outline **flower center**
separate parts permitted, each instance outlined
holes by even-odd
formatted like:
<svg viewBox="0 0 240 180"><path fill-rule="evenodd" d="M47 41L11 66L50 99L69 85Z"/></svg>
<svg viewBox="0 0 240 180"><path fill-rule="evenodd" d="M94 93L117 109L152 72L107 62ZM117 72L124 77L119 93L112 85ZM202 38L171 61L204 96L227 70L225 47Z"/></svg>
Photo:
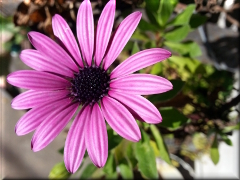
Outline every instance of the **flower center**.
<svg viewBox="0 0 240 180"><path fill-rule="evenodd" d="M84 67L84 69L80 69L78 73L74 75L74 77L71 81L71 96L76 100L83 104L92 104L96 102L97 102L108 93L109 87L110 76L107 73L107 72L99 67Z"/></svg>

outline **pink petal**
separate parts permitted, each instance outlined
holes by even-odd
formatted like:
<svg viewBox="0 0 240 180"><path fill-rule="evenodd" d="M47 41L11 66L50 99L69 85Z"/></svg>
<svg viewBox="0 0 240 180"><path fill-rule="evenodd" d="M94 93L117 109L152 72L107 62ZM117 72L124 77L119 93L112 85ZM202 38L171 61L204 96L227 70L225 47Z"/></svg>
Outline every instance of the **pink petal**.
<svg viewBox="0 0 240 180"><path fill-rule="evenodd" d="M64 103L64 106L59 107L48 116L44 120L36 130L32 138L31 145L32 149L34 152L39 151L44 148L55 139L56 136L61 132L71 119L78 107L78 103L73 104L69 103Z"/></svg>
<svg viewBox="0 0 240 180"><path fill-rule="evenodd" d="M152 65L165 59L171 56L171 52L168 51L164 49L158 48L151 48L153 49L149 49L141 51L131 56L113 70L111 74L111 78L116 78L125 75L130 74L146 67Z"/></svg>
<svg viewBox="0 0 240 180"><path fill-rule="evenodd" d="M95 60L97 66L99 66L100 65L106 50L109 40L111 34L114 21L115 13L115 0L110 0L105 7L102 12L98 22L96 34L96 41Z"/></svg>
<svg viewBox="0 0 240 180"><path fill-rule="evenodd" d="M73 72L68 67L63 64L62 64L59 62L57 62L50 58L45 56L40 52L36 50L28 49L27 50L23 50L20 55L21 60L27 65L32 68L38 71L47 71L57 73L61 75L69 76L71 77L73 76Z"/></svg>
<svg viewBox="0 0 240 180"><path fill-rule="evenodd" d="M106 126L104 118L101 110L98 104L96 102L92 109L91 118L87 120L85 128L85 140L88 153L90 158L95 165L100 168L104 166L106 162L108 155L108 139Z"/></svg>
<svg viewBox="0 0 240 180"><path fill-rule="evenodd" d="M47 57L51 58L54 61L58 63L59 62L64 65L76 72L78 72L78 67L74 62L72 59L64 49L50 38L40 33L36 32L29 32L28 35L29 40L34 47L43 54Z"/></svg>
<svg viewBox="0 0 240 180"><path fill-rule="evenodd" d="M65 89L70 86L70 84L67 80L60 77L56 75L51 74L46 72L40 72L32 70L21 70L12 73L8 75L7 80L9 83L15 86L28 89L39 90L50 90Z"/></svg>
<svg viewBox="0 0 240 180"><path fill-rule="evenodd" d="M105 118L108 123L112 128L115 131L121 136L126 139L132 141L136 142L140 140L141 139L141 135L140 130L136 121L131 114L122 104L110 97L105 96L102 100L101 102L101 106L103 114Z"/></svg>
<svg viewBox="0 0 240 180"><path fill-rule="evenodd" d="M125 18L118 27L112 38L110 47L103 61L105 70L112 64L121 52L124 47L129 40L136 28L141 18L141 12L134 12Z"/></svg>
<svg viewBox="0 0 240 180"><path fill-rule="evenodd" d="M33 108L37 106L41 106L44 104L53 102L58 99L60 99L66 97L69 93L70 92L66 90L48 91L41 91L29 90L23 93L22 93L16 97L12 100L12 108L17 109L26 109Z"/></svg>
<svg viewBox="0 0 240 180"><path fill-rule="evenodd" d="M25 115L20 118L15 127L15 131L18 136L21 136L30 133L30 132L35 130L44 120L47 116L48 116L55 110L62 106L63 104L68 103L69 103L69 99L63 98L65 99L59 100L58 100L55 102L41 106L36 107L27 112Z"/></svg>
<svg viewBox="0 0 240 180"><path fill-rule="evenodd" d="M110 88L116 91L129 94L142 95L146 95L162 93L168 91L172 89L172 85L171 82L166 79L155 75L145 74L132 74L114 80L110 82Z"/></svg>
<svg viewBox="0 0 240 180"><path fill-rule="evenodd" d="M142 120L148 123L154 124L159 123L162 121L162 118L157 108L149 101L143 97L139 95L128 95L122 94L114 91L110 91L108 92L109 96L110 96L114 98L120 102L128 108L135 112L141 119L139 120Z"/></svg>
<svg viewBox="0 0 240 180"><path fill-rule="evenodd" d="M52 23L54 35L58 37L62 42L65 46L72 56L77 62L82 68L83 66L83 64L81 56L78 45L74 36L68 24L67 23L60 15L56 14L55 14L52 19Z"/></svg>
<svg viewBox="0 0 240 180"><path fill-rule="evenodd" d="M70 128L65 142L64 153L64 160L66 168L70 173L75 173L79 167L82 161L86 148L85 142L84 133L85 122L89 121L90 118L91 108L88 106L84 107L83 107L74 120Z"/></svg>
<svg viewBox="0 0 240 180"><path fill-rule="evenodd" d="M89 0L85 0L81 3L77 16L77 35L81 49L84 60L86 61L88 65L91 65L92 61L93 52L94 44L94 26L92 9L91 4Z"/></svg>

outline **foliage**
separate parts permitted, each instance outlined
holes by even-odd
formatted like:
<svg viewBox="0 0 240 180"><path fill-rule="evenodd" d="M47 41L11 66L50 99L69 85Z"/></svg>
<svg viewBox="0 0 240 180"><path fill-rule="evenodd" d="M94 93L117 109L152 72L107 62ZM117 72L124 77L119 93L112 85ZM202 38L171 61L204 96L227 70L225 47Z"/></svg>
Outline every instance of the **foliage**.
<svg viewBox="0 0 240 180"><path fill-rule="evenodd" d="M233 75L229 72L218 70L211 65L203 64L196 58L202 54L199 45L195 42L186 38L188 34L206 22L207 18L199 14L194 14L195 4L190 4L180 13L176 14L174 10L179 0L145 0L141 6L145 11L147 18L141 20L137 29L124 49L123 59L119 58L120 62L128 56L146 48L163 47L168 49L174 54L169 59L139 71L141 73L149 73L165 77L171 81L173 85L173 89L166 93L149 96L147 97L159 110L163 118L163 122L156 125L149 125L142 122L138 122L142 135L142 140L137 143L130 142L121 138L108 128L109 146L109 156L106 164L104 168L100 170L89 164L83 174L84 178L102 177L109 178L116 178L120 176L124 179L140 178L149 179L155 179L159 177L156 162L156 158L160 158L172 166L177 163L172 163L169 153L173 153L183 157L187 157L192 160L204 153L209 153L214 164L218 163L220 155L218 149L218 145L221 140L228 145L233 145L227 135L235 129L239 129L239 124L235 125L228 117L228 113L232 111L234 104L223 110L224 107L233 87ZM183 143L171 146L168 142L178 141ZM191 139L190 143L186 141L187 137ZM122 11L123 17L127 13ZM227 124L234 124L230 126ZM188 148L191 146L195 148Z"/></svg>
<svg viewBox="0 0 240 180"><path fill-rule="evenodd" d="M1 24L0 29L1 33L5 33L8 37L7 41L3 43L3 49L8 52L13 51L19 51L20 49L20 45L25 38L26 40L26 28L22 27L15 27L13 23L11 22L13 21L12 17L3 17L1 14L0 16L0 22Z"/></svg>

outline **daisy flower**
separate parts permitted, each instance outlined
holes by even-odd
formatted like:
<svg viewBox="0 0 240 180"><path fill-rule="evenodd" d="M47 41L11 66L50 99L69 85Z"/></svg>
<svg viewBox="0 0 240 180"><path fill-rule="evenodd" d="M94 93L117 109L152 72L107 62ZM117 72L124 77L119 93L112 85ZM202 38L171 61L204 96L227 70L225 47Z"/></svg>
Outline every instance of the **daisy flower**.
<svg viewBox="0 0 240 180"><path fill-rule="evenodd" d="M78 107L82 107L80 111L76 116L70 128L66 139L64 151L64 160L67 170L72 173L76 172L80 165L86 150L93 163L98 167L103 167L106 162L108 154L108 140L105 119L110 127L125 139L136 142L141 139L141 134L135 118L142 121L155 124L161 122L162 118L157 108L150 102L140 95L148 95L166 92L172 88L172 84L167 80L158 76L147 74L131 74L141 69L161 61L171 56L169 51L159 48L147 49L134 54L119 65L109 74L108 70L110 66L118 56L130 38L137 26L141 18L141 12L135 12L126 17L111 36L115 14L115 0L110 0L105 7L102 12L98 22L95 35L94 28L93 15L90 0L84 0L81 4L77 16L77 37L79 45L65 20L60 15L55 15L52 20L53 31L59 43L58 44L43 34L36 32L30 32L28 35L29 40L36 50L28 49L21 52L20 57L23 62L35 70L22 70L11 73L7 78L8 82L15 86L29 90L17 96L12 102L13 109L30 109L17 123L15 129L16 134L20 136L36 130L31 141L31 147L34 152L41 150L49 144L65 127L77 111Z"/></svg>

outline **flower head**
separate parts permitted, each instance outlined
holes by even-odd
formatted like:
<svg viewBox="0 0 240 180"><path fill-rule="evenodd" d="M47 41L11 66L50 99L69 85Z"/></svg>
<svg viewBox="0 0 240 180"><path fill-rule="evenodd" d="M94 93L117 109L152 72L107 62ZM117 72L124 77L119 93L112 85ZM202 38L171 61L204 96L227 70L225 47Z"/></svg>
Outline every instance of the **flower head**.
<svg viewBox="0 0 240 180"><path fill-rule="evenodd" d="M115 33L111 36L115 13L115 0L110 0L105 7L99 19L95 35L94 30L93 16L91 5L89 0L84 0L79 9L77 17L77 35L79 46L74 36L65 20L59 15L54 16L52 22L54 33L58 40L58 44L46 36L37 32L29 32L28 38L36 50L23 50L20 55L22 61L35 70L23 70L11 73L7 79L10 84L23 88L30 89L15 98L12 102L12 107L16 109L27 109L31 108L17 123L15 129L17 135L24 135L35 130L31 143L32 151L39 151L48 145L65 127L76 112L78 107L82 105L81 111L77 114L70 128L66 139L64 151L64 160L66 167L69 172L74 173L80 165L86 149L92 162L98 167L103 167L106 162L108 154L108 140L105 119L110 126L115 131L121 136L126 139L135 142L140 140L141 134L135 118L148 123L157 123L161 122L162 118L156 107L141 95L146 95L162 93L172 89L172 84L167 80L158 76L147 74L131 74L141 69L161 61L172 55L169 51L159 48L150 49L138 52L119 65L109 74L107 71L110 66L118 56L130 38L139 23L141 16L141 12L134 12L124 19L118 27Z"/></svg>

